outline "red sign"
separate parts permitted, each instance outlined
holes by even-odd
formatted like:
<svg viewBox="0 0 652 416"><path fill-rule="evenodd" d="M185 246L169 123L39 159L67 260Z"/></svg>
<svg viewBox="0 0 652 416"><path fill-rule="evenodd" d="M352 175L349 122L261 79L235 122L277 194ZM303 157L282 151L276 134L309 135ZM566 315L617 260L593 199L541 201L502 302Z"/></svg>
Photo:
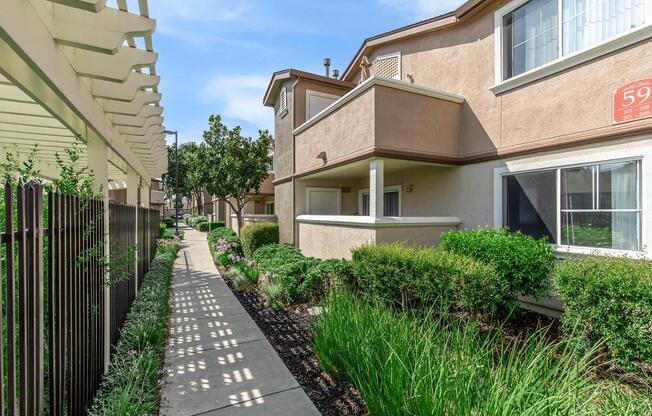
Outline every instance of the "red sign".
<svg viewBox="0 0 652 416"><path fill-rule="evenodd" d="M616 89L613 93L613 123L616 124L645 118L652 117L652 78L645 78L624 84Z"/></svg>

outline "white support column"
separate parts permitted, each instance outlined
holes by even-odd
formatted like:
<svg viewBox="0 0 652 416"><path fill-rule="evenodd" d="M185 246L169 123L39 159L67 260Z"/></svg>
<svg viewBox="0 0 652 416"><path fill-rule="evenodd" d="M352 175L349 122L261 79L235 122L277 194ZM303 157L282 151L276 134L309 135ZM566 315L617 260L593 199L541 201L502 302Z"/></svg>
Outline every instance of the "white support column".
<svg viewBox="0 0 652 416"><path fill-rule="evenodd" d="M105 232L104 241L104 252L108 257L109 249L109 210L108 187L108 147L102 140L91 134L87 139L87 154L88 166L93 170L95 182L97 186L101 187L104 204L104 228ZM111 312L110 307L110 287L104 286L104 310L105 314L104 319L104 353L105 373L108 369L110 354L110 322L111 324L110 316Z"/></svg>
<svg viewBox="0 0 652 416"><path fill-rule="evenodd" d="M140 219L138 213L139 191L140 191L139 184L140 178L136 171L129 167L128 167L126 172L127 194L127 204L135 207L134 242L138 243L139 239L138 232ZM140 254L139 248L137 246L135 254L134 269L135 289L135 293L138 294L138 283L139 279L138 272L138 259Z"/></svg>
<svg viewBox="0 0 652 416"><path fill-rule="evenodd" d="M143 178L141 184L141 205L146 208L151 208L150 202L150 187L151 183L150 180Z"/></svg>
<svg viewBox="0 0 652 416"><path fill-rule="evenodd" d="M384 216L384 161L381 159L370 159L369 166L370 169L369 174L370 178L369 189L369 215L373 218L380 218Z"/></svg>

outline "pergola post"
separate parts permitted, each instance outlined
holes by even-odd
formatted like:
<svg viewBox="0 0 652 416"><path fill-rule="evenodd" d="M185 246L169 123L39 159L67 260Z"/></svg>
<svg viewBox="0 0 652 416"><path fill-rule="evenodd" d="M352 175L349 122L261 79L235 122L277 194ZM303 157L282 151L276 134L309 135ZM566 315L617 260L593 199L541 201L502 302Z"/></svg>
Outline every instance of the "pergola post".
<svg viewBox="0 0 652 416"><path fill-rule="evenodd" d="M136 171L129 167L126 173L127 196L126 201L128 205L135 207L134 238L135 243L139 241L139 237L138 233L139 227L139 221L140 221L138 209L140 188L139 187L140 177ZM140 253L138 246L135 253L134 268L135 289L136 295L138 291L138 260Z"/></svg>
<svg viewBox="0 0 652 416"><path fill-rule="evenodd" d="M370 159L369 166L370 169L369 174L370 179L369 188L369 215L373 218L380 218L384 216L384 161L381 159Z"/></svg>
<svg viewBox="0 0 652 416"><path fill-rule="evenodd" d="M87 155L89 168L93 169L95 185L101 188L102 197L104 205L103 219L105 232L104 239L104 255L109 256L109 214L108 179L108 147L104 141L94 135L90 135L87 139ZM110 359L110 351L111 347L110 340L110 317L111 313L110 308L111 304L110 299L110 287L105 285L104 290L104 336L103 340L104 348L104 354L105 372L107 371ZM107 280L107 275L104 280Z"/></svg>

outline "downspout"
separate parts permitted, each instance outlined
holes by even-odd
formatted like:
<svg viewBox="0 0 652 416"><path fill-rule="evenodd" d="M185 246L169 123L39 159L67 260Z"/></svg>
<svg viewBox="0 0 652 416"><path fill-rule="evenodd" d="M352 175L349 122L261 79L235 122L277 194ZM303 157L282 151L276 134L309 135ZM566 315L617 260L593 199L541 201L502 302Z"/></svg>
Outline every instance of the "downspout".
<svg viewBox="0 0 652 416"><path fill-rule="evenodd" d="M296 105L296 97L295 88L301 78L298 76L291 86L292 96L292 114L291 123L292 145L292 215L293 241L295 248L298 244L298 239L296 223L296 184L295 182L296 164L295 141L296 137L294 133L295 127Z"/></svg>

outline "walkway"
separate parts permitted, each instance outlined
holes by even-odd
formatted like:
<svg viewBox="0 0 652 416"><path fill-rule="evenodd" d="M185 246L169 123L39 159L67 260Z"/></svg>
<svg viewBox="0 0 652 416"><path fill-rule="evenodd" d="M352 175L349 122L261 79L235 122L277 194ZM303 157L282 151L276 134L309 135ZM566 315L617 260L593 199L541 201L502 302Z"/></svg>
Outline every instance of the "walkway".
<svg viewBox="0 0 652 416"><path fill-rule="evenodd" d="M185 227L185 239L174 269L171 336L166 352L166 373L161 414L170 416L197 415L320 415L265 337L220 276L209 253L205 234Z"/></svg>

